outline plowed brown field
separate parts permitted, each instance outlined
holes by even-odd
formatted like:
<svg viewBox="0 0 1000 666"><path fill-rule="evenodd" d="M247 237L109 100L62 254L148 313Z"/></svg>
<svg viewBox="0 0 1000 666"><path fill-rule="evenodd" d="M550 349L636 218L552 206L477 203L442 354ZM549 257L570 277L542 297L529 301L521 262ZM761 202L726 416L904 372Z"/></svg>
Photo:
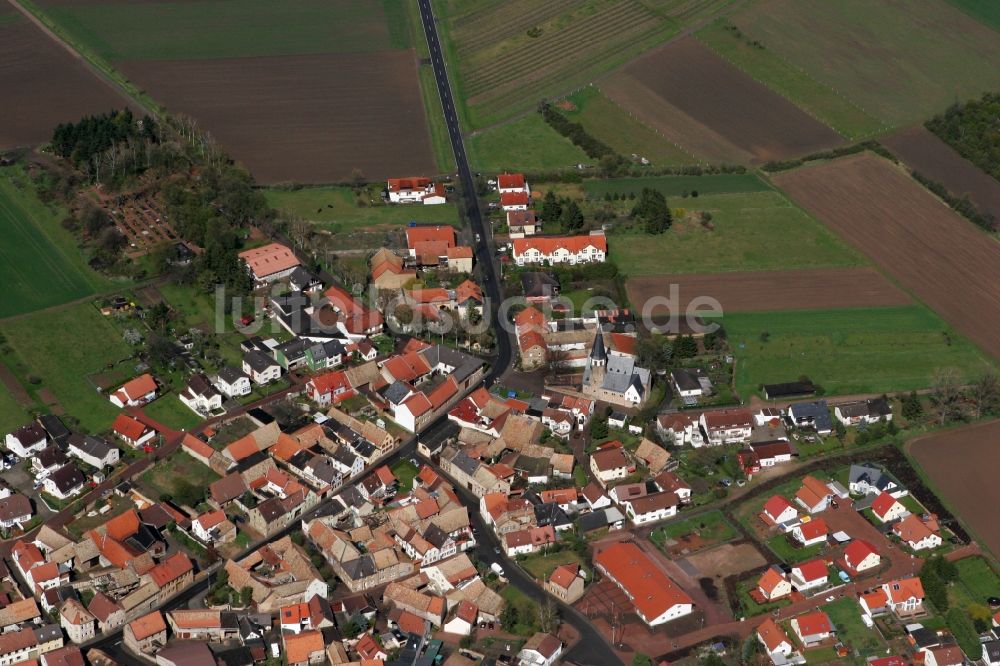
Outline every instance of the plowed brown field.
<svg viewBox="0 0 1000 666"><path fill-rule="evenodd" d="M772 181L788 193L794 200L872 259L901 285L923 300L948 322L995 358L1000 356L1000 282L994 277L1000 274L1000 244L946 206L891 162L868 152L775 175Z"/></svg>
<svg viewBox="0 0 1000 666"><path fill-rule="evenodd" d="M75 58L45 35L41 30L4 3L0 10L0 88L3 94L0 128L0 149L40 144L49 140L56 125L62 122L73 122L85 115L102 113L132 105L107 83L99 78L80 60Z"/></svg>
<svg viewBox="0 0 1000 666"><path fill-rule="evenodd" d="M912 169L943 185L955 196L968 196L970 200L981 212L991 214L1000 220L1000 183L964 158L951 147L922 126L909 128L884 138L880 141Z"/></svg>
<svg viewBox="0 0 1000 666"><path fill-rule="evenodd" d="M1000 448L996 444L1000 436L1000 421L992 421L921 437L912 443L910 452L928 476L938 492L949 507L995 555L1000 555L1000 523L996 519L996 508L1000 503L1000 486L995 482L996 470L1000 464Z"/></svg>
<svg viewBox="0 0 1000 666"><path fill-rule="evenodd" d="M128 77L175 112L181 112L197 119L234 157L246 166L260 183L269 184L285 181L312 183L348 180L356 168L370 181L400 174L427 174L436 172L417 75L417 63L412 50L359 54L354 53L200 60L137 61L120 65Z"/></svg>
<svg viewBox="0 0 1000 666"><path fill-rule="evenodd" d="M644 303L654 296L669 296L670 285L678 285L679 313L683 313L692 299L703 296L712 297L719 301L724 312L766 311L845 308L885 307L910 304L910 298L872 267L857 268L682 274L637 277L627 280L627 291L630 302L635 309L641 311ZM667 313L666 307L652 309L653 316L658 318Z"/></svg>
<svg viewBox="0 0 1000 666"><path fill-rule="evenodd" d="M782 159L812 153L842 144L844 139L832 129L818 121L779 95L732 66L694 38L688 37L653 51L601 82L602 90L642 120L658 129L687 150L700 157L738 161L761 161ZM660 121L665 116L671 120L665 123Z"/></svg>

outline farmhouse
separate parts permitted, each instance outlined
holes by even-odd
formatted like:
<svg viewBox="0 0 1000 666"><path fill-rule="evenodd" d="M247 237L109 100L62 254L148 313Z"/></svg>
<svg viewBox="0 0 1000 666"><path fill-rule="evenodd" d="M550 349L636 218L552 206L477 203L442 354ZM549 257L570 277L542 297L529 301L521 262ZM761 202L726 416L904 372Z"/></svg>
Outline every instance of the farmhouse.
<svg viewBox="0 0 1000 666"><path fill-rule="evenodd" d="M834 407L834 417L845 426L852 426L875 423L883 420L888 421L892 420L892 408L885 397L839 404Z"/></svg>
<svg viewBox="0 0 1000 666"><path fill-rule="evenodd" d="M607 251L607 242L604 232L597 230L586 235L572 236L535 236L528 238L516 238L512 240L512 253L516 264L520 266L528 264L547 263L552 264L567 263L571 265L582 263L604 263Z"/></svg>
<svg viewBox="0 0 1000 666"><path fill-rule="evenodd" d="M257 285L261 286L289 276L300 263L290 248L280 243L273 242L266 245L241 252L238 256L246 265L248 270L253 277Z"/></svg>
<svg viewBox="0 0 1000 666"><path fill-rule="evenodd" d="M118 407L133 406L139 406L148 403L157 397L157 384L151 375L147 373L134 378L109 395L109 400Z"/></svg>
<svg viewBox="0 0 1000 666"><path fill-rule="evenodd" d="M445 203L445 191L443 185L434 183L427 177L412 177L410 178L398 178L388 179L386 192L391 203L422 203L426 205L432 205Z"/></svg>
<svg viewBox="0 0 1000 666"><path fill-rule="evenodd" d="M649 626L656 626L689 614L693 612L693 600L662 572L652 560L633 542L618 542L599 552L594 558L594 566L622 589L635 606L636 613Z"/></svg>

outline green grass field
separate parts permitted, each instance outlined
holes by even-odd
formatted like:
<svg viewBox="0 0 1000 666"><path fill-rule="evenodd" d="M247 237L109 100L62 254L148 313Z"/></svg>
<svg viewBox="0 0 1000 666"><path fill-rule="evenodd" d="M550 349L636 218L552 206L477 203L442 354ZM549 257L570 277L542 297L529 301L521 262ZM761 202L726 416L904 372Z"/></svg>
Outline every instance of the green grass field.
<svg viewBox="0 0 1000 666"><path fill-rule="evenodd" d="M113 283L90 269L72 234L61 227L59 215L51 210L36 197L33 187L24 171L16 167L0 169L0 281L3 285L4 294L0 301L0 318L28 312L80 298L111 287Z"/></svg>
<svg viewBox="0 0 1000 666"><path fill-rule="evenodd" d="M706 229L699 222L675 216L674 227L658 236L614 234L608 240L611 257L621 271L631 276L679 273L859 266L865 263L863 259L825 227L795 206L778 191L722 195L700 196L696 199L671 199L669 203L676 213L680 207L687 211L706 211L712 214L713 230Z"/></svg>
<svg viewBox="0 0 1000 666"><path fill-rule="evenodd" d="M398 481L398 487L400 492L409 492L413 486L413 481L419 472L419 469L408 460L403 460L396 462L390 469Z"/></svg>
<svg viewBox="0 0 1000 666"><path fill-rule="evenodd" d="M517 563L537 580L545 580L557 566L565 564L577 564L586 567L586 562L576 553L570 549L549 553L535 553L526 557Z"/></svg>
<svg viewBox="0 0 1000 666"><path fill-rule="evenodd" d="M10 393L6 389L0 388L0 433L6 433L26 423L31 417L27 410L18 403Z"/></svg>
<svg viewBox="0 0 1000 666"><path fill-rule="evenodd" d="M505 170L522 171L545 171L565 169L580 163L592 163L591 159L580 149L545 123L539 114L531 113L525 117L471 136L465 143L472 167L491 173L500 172Z"/></svg>
<svg viewBox="0 0 1000 666"><path fill-rule="evenodd" d="M48 388L68 415L79 420L82 427L94 433L108 428L119 411L104 395L99 394L86 378L88 374L104 371L106 364L114 363L130 377L132 361L117 362L129 357L133 351L122 339L121 334L89 302L53 312L39 313L0 325L11 352L2 360L23 379L30 375L37 377L41 382L28 388L34 393Z"/></svg>
<svg viewBox="0 0 1000 666"><path fill-rule="evenodd" d="M417 205L383 205L376 197L377 205L363 207L357 206L355 196L350 187L324 186L320 187L305 187L297 190L271 189L264 191L268 202L273 207L317 223L334 232L347 231L383 225L403 226L414 220L419 223L448 224L459 224L457 205L452 203L431 206Z"/></svg>
<svg viewBox="0 0 1000 666"><path fill-rule="evenodd" d="M179 451L168 458L159 461L140 477L140 481L151 488L154 492L152 499L157 500L161 494L175 495L177 492L176 481L182 478L198 488L206 488L221 477L207 466L199 462L183 451Z"/></svg>
<svg viewBox="0 0 1000 666"><path fill-rule="evenodd" d="M959 573L959 580L948 588L953 607L965 608L972 604L986 605L988 598L992 596L1000 596L1000 578L983 557L970 557L959 560L955 563Z"/></svg>
<svg viewBox="0 0 1000 666"><path fill-rule="evenodd" d="M631 115L607 97L596 86L589 86L566 98L576 109L562 111L568 118L583 125L587 132L622 155L628 157L634 154L647 159L655 166L684 165L693 164L698 160Z"/></svg>
<svg viewBox="0 0 1000 666"><path fill-rule="evenodd" d="M773 188L754 173L694 176L659 176L628 178L594 179L585 181L584 189L588 197L599 198L609 193L626 195L634 193L638 196L644 188L650 188L661 192L668 197L681 197L696 191L699 196L717 194L734 194L772 191ZM696 206L698 202L694 198L686 202ZM673 206L681 202L672 201Z"/></svg>
<svg viewBox="0 0 1000 666"><path fill-rule="evenodd" d="M886 644L879 636L876 631L868 629L862 622L858 603L852 598L844 598L823 606L823 610L827 613L837 630L837 638L846 645L860 651L863 656L871 656L886 648Z"/></svg>
<svg viewBox="0 0 1000 666"><path fill-rule="evenodd" d="M203 420L179 400L177 393L173 392L162 396L145 407L144 411L150 417L169 427L179 430L188 430L194 427Z"/></svg>
<svg viewBox="0 0 1000 666"><path fill-rule="evenodd" d="M733 26L728 20L720 19L696 33L696 37L729 62L763 83L849 138L856 139L871 135L885 129L884 124L829 87L790 62L783 59L771 50L756 48L748 44L745 36L739 35L726 26Z"/></svg>
<svg viewBox="0 0 1000 666"><path fill-rule="evenodd" d="M947 0L948 3L958 8L970 16L983 23L997 30L1000 30L1000 4L992 0Z"/></svg>
<svg viewBox="0 0 1000 666"><path fill-rule="evenodd" d="M44 12L70 34L73 39L107 61L219 58L341 52L369 52L407 48L412 45L405 0L296 0L284 4L263 0L203 0L155 3L46 3L40 0Z"/></svg>
<svg viewBox="0 0 1000 666"><path fill-rule="evenodd" d="M749 39L759 41L769 51L849 101L865 113L893 127L921 121L954 103L1000 87L1000 68L995 67L1000 55L1000 35L944 2L870 2L866 0L779 0L748 5L731 18ZM754 75L769 84L772 67L753 68Z"/></svg>
<svg viewBox="0 0 1000 666"><path fill-rule="evenodd" d="M737 538L739 534L720 511L715 510L699 516L687 519L658 528L651 533L650 537L653 542L662 547L665 540L669 538L675 539L690 534L696 534L707 541L716 542L722 542Z"/></svg>
<svg viewBox="0 0 1000 666"><path fill-rule="evenodd" d="M907 307L818 311L791 311L768 313L731 313L723 318L730 346L736 358L736 390L744 398L758 392L759 384L792 381L805 374L832 395L907 391L931 386L931 376L940 368L955 367L966 381L993 367L977 348L956 333L927 308L915 305Z"/></svg>

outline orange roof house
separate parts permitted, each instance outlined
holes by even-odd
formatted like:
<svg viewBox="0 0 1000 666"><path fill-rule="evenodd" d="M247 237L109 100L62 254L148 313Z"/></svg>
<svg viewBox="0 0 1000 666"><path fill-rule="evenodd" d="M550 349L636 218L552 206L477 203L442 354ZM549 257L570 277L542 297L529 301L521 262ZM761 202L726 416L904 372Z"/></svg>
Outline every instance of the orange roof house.
<svg viewBox="0 0 1000 666"><path fill-rule="evenodd" d="M322 663L325 647L322 632L314 631L304 631L297 634L284 634L285 654L288 665Z"/></svg>
<svg viewBox="0 0 1000 666"><path fill-rule="evenodd" d="M167 628L162 613L158 610L140 617L128 624L135 639L141 641L151 637L162 632L166 632Z"/></svg>
<svg viewBox="0 0 1000 666"><path fill-rule="evenodd" d="M661 571L651 559L634 542L619 542L599 552L594 558L594 565L616 583L626 594L632 602L639 616L651 627L691 613L693 609L693 600Z"/></svg>
<svg viewBox="0 0 1000 666"><path fill-rule="evenodd" d="M505 173L498 175L497 186L499 190L521 190L526 189L526 183L524 175L520 173Z"/></svg>
<svg viewBox="0 0 1000 666"><path fill-rule="evenodd" d="M238 255L246 264L256 280L260 282L269 282L284 276L301 264L290 248L280 243L270 243L263 246L243 251Z"/></svg>
<svg viewBox="0 0 1000 666"><path fill-rule="evenodd" d="M151 439L155 431L143 423L123 413L119 413L112 425L112 430L124 440L132 446L138 446L145 440Z"/></svg>
<svg viewBox="0 0 1000 666"><path fill-rule="evenodd" d="M828 616L822 611L815 611L792 619L791 623L793 630L803 644L807 647L823 641L830 636L834 629L833 625Z"/></svg>
<svg viewBox="0 0 1000 666"><path fill-rule="evenodd" d="M513 239L513 255L515 259L527 255L530 251L534 250L544 257L550 256L562 250L574 255L582 253L585 249L592 247L603 253L607 253L607 242L604 234L587 234L589 235L566 236L535 236Z"/></svg>
<svg viewBox="0 0 1000 666"><path fill-rule="evenodd" d="M144 401L153 398L157 389L156 383L153 377L149 373L145 373L127 382L109 396L112 402L119 406L132 405L140 404Z"/></svg>
<svg viewBox="0 0 1000 666"><path fill-rule="evenodd" d="M792 644L787 635L774 621L770 616L757 627L757 634L761 642L766 648L769 654L781 651L791 650Z"/></svg>
<svg viewBox="0 0 1000 666"><path fill-rule="evenodd" d="M769 567L760 578L758 582L758 588L763 596L770 601L778 599L791 593L791 586L784 574L776 567Z"/></svg>

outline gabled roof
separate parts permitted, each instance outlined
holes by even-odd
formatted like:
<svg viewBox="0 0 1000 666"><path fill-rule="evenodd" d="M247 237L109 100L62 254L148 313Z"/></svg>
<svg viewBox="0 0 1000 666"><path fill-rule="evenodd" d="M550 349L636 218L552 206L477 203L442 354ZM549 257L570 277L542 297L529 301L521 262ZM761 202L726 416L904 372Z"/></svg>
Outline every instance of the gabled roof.
<svg viewBox="0 0 1000 666"><path fill-rule="evenodd" d="M600 566L629 593L636 608L649 620L657 618L676 605L693 603L692 599L662 572L634 542L618 542L599 552L594 558L595 565Z"/></svg>
<svg viewBox="0 0 1000 666"><path fill-rule="evenodd" d="M148 431L148 426L124 413L119 413L112 425L112 429L118 434L131 441L135 441L141 438L143 434Z"/></svg>
<svg viewBox="0 0 1000 666"><path fill-rule="evenodd" d="M821 518L815 518L812 520L801 524L797 529L801 532L803 539L808 540L824 537L828 534L828 529L825 520Z"/></svg>
<svg viewBox="0 0 1000 666"><path fill-rule="evenodd" d="M578 578L580 565L573 563L559 566L554 569L549 579L550 584L566 589Z"/></svg>
<svg viewBox="0 0 1000 666"><path fill-rule="evenodd" d="M128 624L135 638L140 641L150 637L161 632L166 632L167 628L162 613L158 610L135 619Z"/></svg>
<svg viewBox="0 0 1000 666"><path fill-rule="evenodd" d="M821 610L796 617L799 629L799 634L804 637L833 632L833 625L826 613Z"/></svg>
<svg viewBox="0 0 1000 666"><path fill-rule="evenodd" d="M238 256L243 259L257 278L262 278L272 274L280 272L301 264L290 248L279 243L270 243L263 246L240 252Z"/></svg>
<svg viewBox="0 0 1000 666"><path fill-rule="evenodd" d="M872 554L879 556L879 554L875 547L868 541L861 539L856 539L849 544L845 549L844 554L847 564L853 567L862 562L867 557Z"/></svg>
<svg viewBox="0 0 1000 666"><path fill-rule="evenodd" d="M792 508L792 504L784 497L779 495L774 495L763 505L763 511L771 517L776 518L789 508Z"/></svg>
<svg viewBox="0 0 1000 666"><path fill-rule="evenodd" d="M155 583L161 588L189 572L193 571L193 564L189 557L184 553L178 552L152 568L149 573Z"/></svg>
<svg viewBox="0 0 1000 666"><path fill-rule="evenodd" d="M791 641L788 638L787 634L776 624L772 618L768 617L765 621L758 626L757 633L769 652L773 652L784 643L791 645Z"/></svg>
<svg viewBox="0 0 1000 666"><path fill-rule="evenodd" d="M871 507L873 512L880 518L884 518L889 511L897 504L899 503L897 499L887 492L883 491L878 496L873 502Z"/></svg>
<svg viewBox="0 0 1000 666"><path fill-rule="evenodd" d="M828 568L826 562L821 559L814 559L794 566L793 571L797 571L800 578L805 581L812 581L820 579L824 579L828 577Z"/></svg>
<svg viewBox="0 0 1000 666"><path fill-rule="evenodd" d="M930 536L935 533L915 514L911 514L894 525L893 530L902 540L908 543L917 543Z"/></svg>
<svg viewBox="0 0 1000 666"><path fill-rule="evenodd" d="M523 174L519 173L504 173L497 176L498 189L523 189L525 186L525 179Z"/></svg>
<svg viewBox="0 0 1000 666"><path fill-rule="evenodd" d="M149 373L145 373L127 382L118 389L117 393L123 393L130 400L136 400L152 392L156 391L157 387L155 380Z"/></svg>
<svg viewBox="0 0 1000 666"><path fill-rule="evenodd" d="M890 582L883 585L883 589L886 593L889 599L894 603L901 603L913 598L922 600L924 597L924 590L920 579L916 577L909 577L911 578L899 579Z"/></svg>
<svg viewBox="0 0 1000 666"><path fill-rule="evenodd" d="M587 235L567 236L535 236L513 239L513 252L515 257L526 254L529 250L536 250L543 255L550 255L561 249L573 254L578 254L587 248L592 247L603 252L607 252L607 242L604 233L595 233ZM503 195L511 198L516 195Z"/></svg>
<svg viewBox="0 0 1000 666"><path fill-rule="evenodd" d="M760 578L758 582L758 586L765 594L770 595L777 585L786 581L785 577L777 567L772 566L768 568Z"/></svg>

